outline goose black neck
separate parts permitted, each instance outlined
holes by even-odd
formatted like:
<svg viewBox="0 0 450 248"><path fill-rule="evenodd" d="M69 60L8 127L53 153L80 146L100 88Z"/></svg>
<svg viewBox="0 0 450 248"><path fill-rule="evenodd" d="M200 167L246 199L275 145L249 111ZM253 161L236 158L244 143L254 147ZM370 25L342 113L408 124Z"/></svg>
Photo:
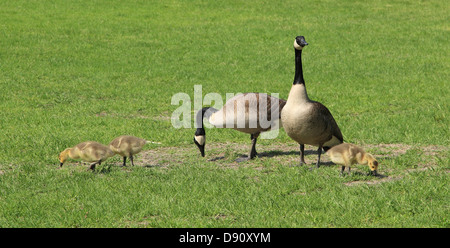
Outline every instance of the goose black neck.
<svg viewBox="0 0 450 248"><path fill-rule="evenodd" d="M295 50L295 73L294 80L293 84L305 84L305 82L303 76L302 64L301 53L302 55L302 50L293 49Z"/></svg>
<svg viewBox="0 0 450 248"><path fill-rule="evenodd" d="M203 118L208 118L212 115L211 114L217 111L216 109L209 107L205 107L198 111L196 117L196 125L197 129L195 134L196 136L205 135L205 131L203 123ZM206 111L209 110L211 111Z"/></svg>

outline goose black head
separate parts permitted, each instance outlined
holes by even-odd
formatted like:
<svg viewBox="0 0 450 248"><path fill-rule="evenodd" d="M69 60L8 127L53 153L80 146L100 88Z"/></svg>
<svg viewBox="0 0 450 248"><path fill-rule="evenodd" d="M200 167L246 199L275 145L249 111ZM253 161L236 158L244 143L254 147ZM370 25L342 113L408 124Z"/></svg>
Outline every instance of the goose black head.
<svg viewBox="0 0 450 248"><path fill-rule="evenodd" d="M294 42L294 48L298 50L302 50L304 46L308 45L308 43L306 41L304 36L297 36Z"/></svg>

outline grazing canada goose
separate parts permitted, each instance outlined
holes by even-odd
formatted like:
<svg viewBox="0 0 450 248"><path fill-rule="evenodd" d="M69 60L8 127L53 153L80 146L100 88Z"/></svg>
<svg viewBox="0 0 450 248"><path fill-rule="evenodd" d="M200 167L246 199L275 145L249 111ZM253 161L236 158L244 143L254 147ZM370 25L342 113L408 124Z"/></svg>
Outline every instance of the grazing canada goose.
<svg viewBox="0 0 450 248"><path fill-rule="evenodd" d="M123 135L116 138L110 142L109 147L115 154L118 154L123 157L123 166L126 166L126 162L127 156L130 160L133 167L134 166L133 155L134 155L140 152L145 144L152 143L156 143L154 142L148 141L144 139L132 136L127 135Z"/></svg>
<svg viewBox="0 0 450 248"><path fill-rule="evenodd" d="M367 164L370 170L369 175L377 176L378 163L372 154L366 152L360 147L353 144L345 143L334 146L326 152L329 157L333 163L337 164L342 165L341 172L341 176L347 166L348 168L348 174L350 174L350 169L351 165L356 164L363 164L361 165Z"/></svg>
<svg viewBox="0 0 450 248"><path fill-rule="evenodd" d="M304 164L304 144L318 146L318 158L316 166L319 167L322 148L326 151L331 147L343 142L343 137L339 128L331 113L323 104L309 99L306 91L305 82L303 76L301 55L303 47L308 45L303 36L297 36L294 42L295 58L295 72L294 81L286 103L281 114L281 118L283 126L287 134L294 140L300 144L300 165Z"/></svg>
<svg viewBox="0 0 450 248"><path fill-rule="evenodd" d="M205 130L203 124L203 118L207 118L210 124L219 128L232 128L244 133L250 134L252 142L252 147L247 158L243 159L238 159L238 163L243 160L253 159L257 154L255 146L259 135L263 132L279 127L280 114L282 109L286 103L285 99L281 99L262 93L243 93L235 96L227 101L223 107L219 110L211 107L206 107L198 111L196 117L196 125L197 127L194 138L194 142L201 152L201 156L205 157Z"/></svg>
<svg viewBox="0 0 450 248"><path fill-rule="evenodd" d="M67 148L59 154L60 167L62 167L64 162L69 158L74 159L80 159L85 162L95 162L90 165L89 169L94 171L96 164L100 165L104 161L115 154L106 146L100 143L92 141L87 141L78 144L71 148Z"/></svg>

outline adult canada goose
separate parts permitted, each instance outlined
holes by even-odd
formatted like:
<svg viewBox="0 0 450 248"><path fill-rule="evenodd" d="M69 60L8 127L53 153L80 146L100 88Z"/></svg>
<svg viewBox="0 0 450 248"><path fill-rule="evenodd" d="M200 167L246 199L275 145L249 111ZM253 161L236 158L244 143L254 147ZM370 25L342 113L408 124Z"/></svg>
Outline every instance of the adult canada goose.
<svg viewBox="0 0 450 248"><path fill-rule="evenodd" d="M94 171L96 164L100 165L104 161L115 154L106 146L100 143L92 141L87 141L78 144L71 148L67 148L59 154L60 167L62 167L64 163L68 158L75 159L80 159L85 162L95 162L90 165L89 169Z"/></svg>
<svg viewBox="0 0 450 248"><path fill-rule="evenodd" d="M333 163L337 164L342 165L341 172L341 176L347 166L348 168L348 174L350 174L351 165L355 164L359 164L363 165L367 164L369 167L369 175L377 176L378 163L373 155L364 151L361 147L351 144L347 143L343 143L335 146L330 149L326 152L329 157Z"/></svg>
<svg viewBox="0 0 450 248"><path fill-rule="evenodd" d="M123 135L116 138L110 142L109 147L115 154L118 154L123 157L123 166L126 166L126 162L127 156L130 160L133 167L134 166L133 155L134 155L140 152L145 144L152 143L156 143L154 142L148 141L144 139L128 135Z"/></svg>
<svg viewBox="0 0 450 248"><path fill-rule="evenodd" d="M194 142L200 150L202 156L205 157L205 130L203 124L203 118L208 119L209 123L218 128L232 128L244 133L250 134L252 142L252 146L248 157L244 159L238 159L238 161L252 159L257 155L256 148L255 148L258 136L263 132L279 127L280 114L282 109L286 103L285 99L281 99L262 93L243 93L235 96L227 101L223 107L219 110L211 107L206 107L198 111L196 117L196 125L197 127L194 138Z"/></svg>
<svg viewBox="0 0 450 248"><path fill-rule="evenodd" d="M295 72L294 81L286 103L281 114L282 123L287 135L300 144L300 165L304 164L304 144L318 146L318 158L316 166L319 167L322 148L326 151L331 147L343 142L343 137L339 128L331 113L323 104L309 99L307 93L303 76L301 55L303 47L308 45L303 36L297 36L294 42L295 58Z"/></svg>

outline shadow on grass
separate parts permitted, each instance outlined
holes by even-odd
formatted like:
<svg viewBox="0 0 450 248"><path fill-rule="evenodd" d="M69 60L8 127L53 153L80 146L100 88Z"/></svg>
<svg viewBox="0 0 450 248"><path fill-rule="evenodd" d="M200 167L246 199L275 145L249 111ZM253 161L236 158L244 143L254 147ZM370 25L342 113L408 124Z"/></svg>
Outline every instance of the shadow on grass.
<svg viewBox="0 0 450 248"><path fill-rule="evenodd" d="M258 157L260 158L265 157L271 158L272 157L288 155L293 155L298 154L298 152L292 151L287 152L285 151L268 151L270 152L266 152L258 153L257 156ZM246 154L238 154L238 158L239 162L247 161L249 161L245 159L249 156ZM225 156L220 156L206 160L212 162L222 160L226 158ZM309 154L305 152L305 155Z"/></svg>
<svg viewBox="0 0 450 248"><path fill-rule="evenodd" d="M160 168L167 167L161 164L147 164L141 167L146 168Z"/></svg>
<svg viewBox="0 0 450 248"><path fill-rule="evenodd" d="M100 174L107 174L111 173L114 169L118 167L111 163L109 164L103 164L99 166L100 165L96 165L95 170L88 169L90 168L88 166L87 171L89 171L93 173ZM118 166L121 167L123 166Z"/></svg>
<svg viewBox="0 0 450 248"><path fill-rule="evenodd" d="M389 176L378 173L376 176L370 175L367 173L369 172L355 171L351 171L351 173L349 174L346 172L344 172L341 176L347 177L348 176L367 176L376 179L381 179L386 178Z"/></svg>
<svg viewBox="0 0 450 248"><path fill-rule="evenodd" d="M299 151L285 151L275 150L273 151L269 151L258 153L257 156L259 158L271 158L281 156L293 156L298 155L300 161L300 158ZM238 154L238 158L234 161L238 163L243 162L250 161L252 160L248 160L248 154L244 154L240 153L242 154ZM225 156L219 156L207 160L207 161L212 162L223 160L227 159L226 158ZM304 155L306 156L311 155L317 155L317 151L313 150L306 150ZM335 165L333 162L329 161L327 162L322 162L321 161L320 166L330 166ZM315 167L315 163L310 164ZM292 166L301 166L297 164ZM309 166L309 164L307 164L303 166ZM322 157L323 155L325 153L322 153Z"/></svg>

